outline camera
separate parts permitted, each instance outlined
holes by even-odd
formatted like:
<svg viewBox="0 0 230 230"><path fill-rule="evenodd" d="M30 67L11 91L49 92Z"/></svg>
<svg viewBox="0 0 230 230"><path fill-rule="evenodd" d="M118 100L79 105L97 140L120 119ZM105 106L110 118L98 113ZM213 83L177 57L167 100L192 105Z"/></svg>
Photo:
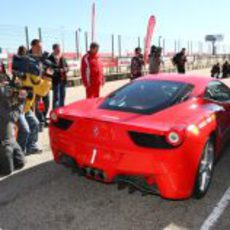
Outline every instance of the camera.
<svg viewBox="0 0 230 230"><path fill-rule="evenodd" d="M16 82L15 78L13 78L11 79L9 75L1 73L0 76L0 87L3 88L4 96L3 98L6 100L11 107L16 107L20 106L20 104L24 102L28 96L28 94L26 90L24 89L23 88L20 82Z"/></svg>

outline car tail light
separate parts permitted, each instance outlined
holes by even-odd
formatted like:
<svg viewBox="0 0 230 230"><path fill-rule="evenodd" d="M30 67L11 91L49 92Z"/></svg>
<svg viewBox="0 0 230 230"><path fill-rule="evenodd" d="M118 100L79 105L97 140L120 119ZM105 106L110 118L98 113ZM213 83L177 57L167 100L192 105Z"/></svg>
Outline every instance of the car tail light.
<svg viewBox="0 0 230 230"><path fill-rule="evenodd" d="M58 122L58 116L56 112L54 111L52 111L50 115L51 122L55 122L54 123Z"/></svg>
<svg viewBox="0 0 230 230"><path fill-rule="evenodd" d="M166 138L168 143L173 146L178 146L182 144L184 139L184 133L182 131L176 130L170 130L172 131L168 131L170 132L168 133Z"/></svg>
<svg viewBox="0 0 230 230"><path fill-rule="evenodd" d="M129 131L129 135L132 141L137 145L141 147L147 148L162 149L171 149L175 147L168 143L167 139L166 141L166 136L162 135L150 134L146 133L142 133L133 131Z"/></svg>

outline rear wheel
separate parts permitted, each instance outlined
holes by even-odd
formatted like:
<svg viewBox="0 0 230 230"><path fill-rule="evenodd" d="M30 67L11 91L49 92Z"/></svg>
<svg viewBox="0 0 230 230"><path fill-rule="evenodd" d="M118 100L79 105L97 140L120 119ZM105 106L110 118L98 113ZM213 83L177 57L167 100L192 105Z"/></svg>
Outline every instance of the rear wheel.
<svg viewBox="0 0 230 230"><path fill-rule="evenodd" d="M206 144L204 148L198 171L198 173L195 185L194 192L194 196L196 199L200 199L204 197L206 194L208 190L212 179L214 168L215 151L214 142L210 139L209 139Z"/></svg>

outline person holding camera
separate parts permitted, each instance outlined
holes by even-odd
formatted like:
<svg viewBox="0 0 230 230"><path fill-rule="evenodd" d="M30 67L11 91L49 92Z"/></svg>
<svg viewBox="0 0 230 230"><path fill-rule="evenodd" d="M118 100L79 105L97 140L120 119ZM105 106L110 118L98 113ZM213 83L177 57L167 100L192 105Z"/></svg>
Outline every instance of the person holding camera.
<svg viewBox="0 0 230 230"><path fill-rule="evenodd" d="M17 55L13 57L13 63L12 67L14 76L14 78L21 82L22 87L27 93L27 97L24 103L20 106L19 111L18 127L19 131L17 140L23 152L27 155L31 154L40 153L41 151L37 144L38 140L39 122L35 115L34 110L33 112L34 106L34 98L33 87L25 84L27 80L27 73L32 69L30 65L30 61L28 56L25 52L25 47L19 47ZM39 66L38 68L37 72L39 72Z"/></svg>
<svg viewBox="0 0 230 230"><path fill-rule="evenodd" d="M38 71L36 75L40 79L44 78L45 77L44 64L48 59L49 55L47 52L43 52L42 42L38 39L34 39L31 43L31 49L29 52L29 58L33 60L34 60L34 65ZM39 131L42 131L44 126L48 127L47 117L50 106L50 98L49 91L45 96L39 97L41 96L36 95L35 110L35 114L39 122Z"/></svg>
<svg viewBox="0 0 230 230"><path fill-rule="evenodd" d="M16 140L15 129L15 123L17 122L19 114L19 108L21 104L26 98L26 92L21 89L14 88L14 86L10 86L8 82L0 82L0 118L1 122L0 129L0 175L9 175L15 170L23 168L25 164L25 157L23 152L18 144Z"/></svg>
<svg viewBox="0 0 230 230"><path fill-rule="evenodd" d="M49 59L53 64L53 65L57 67L55 68L52 80L53 90L53 109L55 109L59 107L63 107L65 104L66 90L67 80L68 66L66 61L63 55L62 56L61 48L59 44L54 44L52 48L53 48L53 52L50 56Z"/></svg>
<svg viewBox="0 0 230 230"><path fill-rule="evenodd" d="M149 73L152 74L158 74L160 71L160 66L162 61L161 58L162 52L162 48L160 47L153 46L152 45L151 50L149 57Z"/></svg>
<svg viewBox="0 0 230 230"><path fill-rule="evenodd" d="M41 153L42 151L38 145L39 122L35 114L36 109L38 114L43 118L42 111L38 111L40 104L37 102L40 102L41 98L47 96L49 91L51 87L51 83L48 81L43 79L43 63L44 61L42 55L42 44L38 39L34 39L31 44L31 49L28 55L24 56L15 56L13 64L13 69L16 73L16 77L20 79L23 88L27 91L28 95L23 107L22 111L20 115L19 124L19 131L20 129L18 140L23 150L27 155L32 154ZM36 101L37 97L40 99Z"/></svg>

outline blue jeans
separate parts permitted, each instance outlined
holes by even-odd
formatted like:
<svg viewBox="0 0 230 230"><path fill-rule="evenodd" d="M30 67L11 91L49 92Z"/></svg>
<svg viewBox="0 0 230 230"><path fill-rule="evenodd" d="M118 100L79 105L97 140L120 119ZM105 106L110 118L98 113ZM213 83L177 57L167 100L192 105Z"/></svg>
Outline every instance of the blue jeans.
<svg viewBox="0 0 230 230"><path fill-rule="evenodd" d="M30 136L30 129L24 113L20 113L18 122L19 130L18 135L18 139L17 141L21 148L23 152L26 152L26 150L29 134Z"/></svg>
<svg viewBox="0 0 230 230"><path fill-rule="evenodd" d="M18 142L20 145L23 151L27 151L28 152L38 149L38 145L37 144L38 140L39 126L39 122L36 117L33 111L31 110L25 114L21 114L19 120L19 133Z"/></svg>
<svg viewBox="0 0 230 230"><path fill-rule="evenodd" d="M59 107L63 107L65 104L66 88L66 84L64 83L60 83L53 85L53 109L55 109Z"/></svg>

